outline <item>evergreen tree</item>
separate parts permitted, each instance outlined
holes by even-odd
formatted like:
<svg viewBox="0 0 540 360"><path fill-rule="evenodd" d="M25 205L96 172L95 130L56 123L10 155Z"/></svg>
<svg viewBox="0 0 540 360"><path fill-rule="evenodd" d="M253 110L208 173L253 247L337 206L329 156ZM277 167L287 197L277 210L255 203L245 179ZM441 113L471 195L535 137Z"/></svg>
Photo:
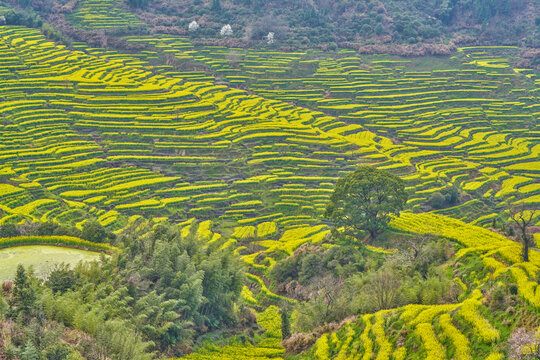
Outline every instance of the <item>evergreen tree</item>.
<svg viewBox="0 0 540 360"><path fill-rule="evenodd" d="M288 312L286 308L280 308L281 322L281 327L282 339L284 340L290 337L291 335L291 325L289 316Z"/></svg>
<svg viewBox="0 0 540 360"><path fill-rule="evenodd" d="M21 354L20 360L39 360L40 358L40 351L36 348L32 342L27 342Z"/></svg>
<svg viewBox="0 0 540 360"><path fill-rule="evenodd" d="M26 317L30 315L33 309L35 303L36 297L35 291L30 282L25 270L23 266L19 264L17 268L16 275L14 282L13 296L12 297L10 303L12 314L15 317L21 314Z"/></svg>
<svg viewBox="0 0 540 360"><path fill-rule="evenodd" d="M77 273L70 269L69 266L65 264L56 265L49 275L46 284L55 292L59 292L63 293L75 286L78 280Z"/></svg>

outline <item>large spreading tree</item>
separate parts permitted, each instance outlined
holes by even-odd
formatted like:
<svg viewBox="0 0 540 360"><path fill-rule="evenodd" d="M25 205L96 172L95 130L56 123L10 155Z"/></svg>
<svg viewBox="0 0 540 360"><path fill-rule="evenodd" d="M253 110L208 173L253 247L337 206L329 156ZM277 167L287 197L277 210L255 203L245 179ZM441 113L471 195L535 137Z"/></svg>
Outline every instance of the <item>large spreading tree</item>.
<svg viewBox="0 0 540 360"><path fill-rule="evenodd" d="M325 213L325 217L330 218L333 222L336 230L342 234L352 236L358 239L362 238L364 231L369 232L372 240L387 227L393 213L398 215L405 205L408 198L403 180L394 174L368 166L364 166L338 180Z"/></svg>

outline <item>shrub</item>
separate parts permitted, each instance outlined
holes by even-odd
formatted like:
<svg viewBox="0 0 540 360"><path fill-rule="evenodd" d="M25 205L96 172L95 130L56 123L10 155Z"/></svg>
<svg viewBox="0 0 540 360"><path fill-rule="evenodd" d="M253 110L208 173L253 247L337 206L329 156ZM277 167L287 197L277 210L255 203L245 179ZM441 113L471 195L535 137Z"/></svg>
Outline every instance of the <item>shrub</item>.
<svg viewBox="0 0 540 360"><path fill-rule="evenodd" d="M78 274L74 271L70 269L68 265L64 264L57 264L50 273L47 280L46 285L53 290L54 293L58 292L63 293L73 288L77 284L78 280Z"/></svg>
<svg viewBox="0 0 540 360"><path fill-rule="evenodd" d="M60 342L48 346L42 353L42 357L47 360L61 360L68 359L68 357L71 353L72 352L70 348L67 344L61 343Z"/></svg>
<svg viewBox="0 0 540 360"><path fill-rule="evenodd" d="M431 194L428 200L428 203L431 207L435 209L439 209L443 208L446 202L446 200L442 193L437 191Z"/></svg>
<svg viewBox="0 0 540 360"><path fill-rule="evenodd" d="M297 333L292 335L288 338L282 341L282 344L285 348L288 353L297 354L306 350L310 347L315 343L315 336L311 333Z"/></svg>
<svg viewBox="0 0 540 360"><path fill-rule="evenodd" d="M2 290L2 292L6 293L10 293L13 289L13 282L11 281L4 281L1 286Z"/></svg>
<svg viewBox="0 0 540 360"><path fill-rule="evenodd" d="M12 237L21 236L20 232L15 224L4 224L0 226L0 236L1 238L8 237Z"/></svg>
<svg viewBox="0 0 540 360"><path fill-rule="evenodd" d="M91 242L98 243L106 243L115 238L114 234L106 230L98 221L94 220L84 222L81 237L86 240Z"/></svg>
<svg viewBox="0 0 540 360"><path fill-rule="evenodd" d="M47 23L43 23L42 28L43 33L48 39L59 42L66 42L65 38L60 31L54 28L51 24Z"/></svg>
<svg viewBox="0 0 540 360"><path fill-rule="evenodd" d="M322 261L321 256L315 253L311 253L302 259L300 272L299 273L299 279L300 283L306 283L312 278L320 274L322 269Z"/></svg>
<svg viewBox="0 0 540 360"><path fill-rule="evenodd" d="M507 307L506 298L506 292L503 286L496 286L490 293L488 298L489 302L489 307L495 310L503 310Z"/></svg>

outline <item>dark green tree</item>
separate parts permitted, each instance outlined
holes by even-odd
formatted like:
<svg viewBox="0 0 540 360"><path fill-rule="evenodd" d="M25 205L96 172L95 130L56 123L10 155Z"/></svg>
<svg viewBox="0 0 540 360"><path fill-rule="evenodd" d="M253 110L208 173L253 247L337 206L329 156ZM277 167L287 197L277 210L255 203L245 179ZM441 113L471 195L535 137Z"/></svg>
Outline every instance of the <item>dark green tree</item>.
<svg viewBox="0 0 540 360"><path fill-rule="evenodd" d="M34 307L36 299L36 294L34 289L23 266L19 264L16 271L16 276L14 282L13 295L10 300L10 304L13 316L16 317L20 313L26 316L30 316Z"/></svg>
<svg viewBox="0 0 540 360"><path fill-rule="evenodd" d="M67 344L59 342L58 342L48 346L43 352L41 357L47 360L62 360L67 359L70 354L71 354L71 350Z"/></svg>
<svg viewBox="0 0 540 360"><path fill-rule="evenodd" d="M46 284L49 287L56 293L57 292L63 293L72 288L77 284L78 278L78 274L74 271L70 269L68 265L64 264L56 265L49 275Z"/></svg>
<svg viewBox="0 0 540 360"><path fill-rule="evenodd" d="M15 224L4 224L0 226L0 237L12 237L21 236L20 232Z"/></svg>
<svg viewBox="0 0 540 360"><path fill-rule="evenodd" d="M447 204L452 205L456 204L459 200L459 196L460 196L458 188L454 186L444 188L441 192L444 197Z"/></svg>
<svg viewBox="0 0 540 360"><path fill-rule="evenodd" d="M132 281L134 288L132 293L139 294L134 309L143 323L142 332L146 338L156 343L164 352L168 347L187 346L196 333L233 325L237 322L233 306L245 283L245 269L241 261L229 250L221 250L219 243L206 245L193 235L183 238L176 227L161 225L154 228L151 234L143 239L132 238L121 239L126 246L119 259L124 276Z"/></svg>
<svg viewBox="0 0 540 360"><path fill-rule="evenodd" d="M14 282L14 289L13 291L14 297L19 297L22 290L26 288L28 284L28 278L26 272L24 268L20 263L17 267L16 272L16 276Z"/></svg>
<svg viewBox="0 0 540 360"><path fill-rule="evenodd" d="M408 198L403 180L397 176L386 171L367 166L362 167L338 180L324 216L334 221L335 230L345 235L353 236L357 239L361 239L363 231L367 231L373 239L388 226L392 214L398 214L403 209Z"/></svg>
<svg viewBox="0 0 540 360"><path fill-rule="evenodd" d="M299 282L302 284L306 284L313 278L321 273L322 267L322 259L320 255L316 253L311 253L302 258L301 265L299 273Z"/></svg>
<svg viewBox="0 0 540 360"><path fill-rule="evenodd" d="M445 197L441 192L437 191L438 192L434 192L428 197L428 202L431 207L435 209L440 209L444 207L446 203L446 201Z"/></svg>
<svg viewBox="0 0 540 360"><path fill-rule="evenodd" d="M86 240L97 243L109 242L115 238L114 234L106 230L98 221L94 220L89 220L83 224L83 227L81 237Z"/></svg>
<svg viewBox="0 0 540 360"><path fill-rule="evenodd" d="M21 354L20 360L39 360L40 358L40 353L39 349L37 349L35 345L30 342L27 342Z"/></svg>
<svg viewBox="0 0 540 360"><path fill-rule="evenodd" d="M288 339L291 335L291 325L289 315L286 307L280 307L281 322L281 326L282 336L283 340Z"/></svg>
<svg viewBox="0 0 540 360"><path fill-rule="evenodd" d="M41 236L53 235L58 228L59 226L58 224L51 222L43 222L45 223L40 223L38 227L35 230L36 235Z"/></svg>

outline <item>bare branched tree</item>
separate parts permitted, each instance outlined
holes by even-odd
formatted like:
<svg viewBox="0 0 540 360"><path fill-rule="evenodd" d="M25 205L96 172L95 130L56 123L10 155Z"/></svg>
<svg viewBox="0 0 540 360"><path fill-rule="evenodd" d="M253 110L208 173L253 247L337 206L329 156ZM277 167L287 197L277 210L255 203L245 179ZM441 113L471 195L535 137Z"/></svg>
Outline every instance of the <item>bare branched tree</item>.
<svg viewBox="0 0 540 360"><path fill-rule="evenodd" d="M411 261L414 261L421 257L423 253L424 247L429 240L431 239L432 235L428 233L429 234L419 234L413 238L409 238L407 241L409 251L408 253L411 258Z"/></svg>
<svg viewBox="0 0 540 360"><path fill-rule="evenodd" d="M405 241L405 247L388 259L395 265L396 268L403 269L407 269L414 266L420 260L425 257L425 247L427 243L431 240L431 234L419 234L406 240Z"/></svg>
<svg viewBox="0 0 540 360"><path fill-rule="evenodd" d="M324 301L326 305L325 314L325 318L328 318L333 310L337 302L339 296L339 292L342 288L344 283L344 279L335 279L329 276L327 276L322 278L318 278L315 283L315 287L318 295L323 297Z"/></svg>
<svg viewBox="0 0 540 360"><path fill-rule="evenodd" d="M373 277L370 283L369 287L373 294L374 302L378 309L387 309L391 307L394 303L397 297L401 284L398 278L388 271L381 270Z"/></svg>
<svg viewBox="0 0 540 360"><path fill-rule="evenodd" d="M532 224L538 209L527 209L525 203L521 201L521 204L516 207L512 207L510 210L510 218L515 224L517 228L517 232L516 237L520 239L523 245L522 256L524 262L529 262L529 249L533 242L533 237L529 230Z"/></svg>

